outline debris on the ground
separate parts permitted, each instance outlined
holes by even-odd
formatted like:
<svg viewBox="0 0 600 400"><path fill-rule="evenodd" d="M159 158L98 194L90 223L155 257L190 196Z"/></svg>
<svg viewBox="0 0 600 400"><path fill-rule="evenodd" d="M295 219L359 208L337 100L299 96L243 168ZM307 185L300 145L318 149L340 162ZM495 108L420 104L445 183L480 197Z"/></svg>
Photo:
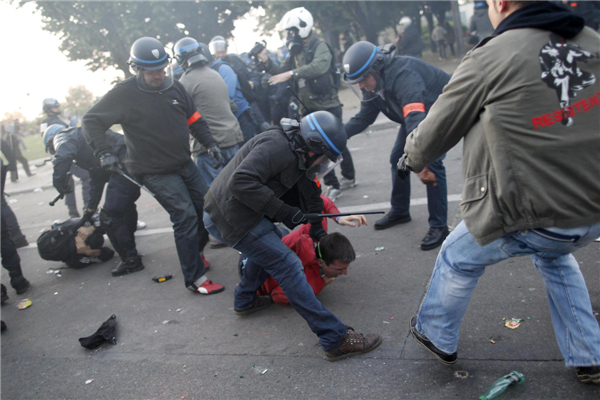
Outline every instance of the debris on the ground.
<svg viewBox="0 0 600 400"><path fill-rule="evenodd" d="M18 201L18 199L11 199L7 201L9 202L7 203L12 204L16 204Z"/></svg>
<svg viewBox="0 0 600 400"><path fill-rule="evenodd" d="M171 321L168 320L165 320L161 323L163 324L167 324Z"/></svg>
<svg viewBox="0 0 600 400"><path fill-rule="evenodd" d="M506 317L505 317L501 319L503 320L501 321L506 321Z"/></svg>
<svg viewBox="0 0 600 400"><path fill-rule="evenodd" d="M259 366L253 365L253 370L259 375L263 375L269 370L267 369Z"/></svg>
<svg viewBox="0 0 600 400"><path fill-rule="evenodd" d="M522 384L525 380L524 376L520 373L516 371L513 371L494 382L490 389L483 395L479 397L479 400L490 400L497 397L505 391L507 387L513 384Z"/></svg>
<svg viewBox="0 0 600 400"><path fill-rule="evenodd" d="M79 341L82 346L88 349L92 350L98 347L106 341L116 345L117 341L116 336L116 315L113 314L109 319L102 323L100 327L95 333L88 337L80 338Z"/></svg>
<svg viewBox="0 0 600 400"><path fill-rule="evenodd" d="M369 196L368 195L364 195L363 198L368 198Z"/></svg>
<svg viewBox="0 0 600 400"><path fill-rule="evenodd" d="M465 379L469 377L469 372L467 371L455 371L454 375L456 378Z"/></svg>
<svg viewBox="0 0 600 400"><path fill-rule="evenodd" d="M387 321L383 321L384 324L391 324Z"/></svg>
<svg viewBox="0 0 600 400"><path fill-rule="evenodd" d="M31 306L32 305L32 301L29 299L24 299L20 301L18 305L18 309L21 310L25 309Z"/></svg>
<svg viewBox="0 0 600 400"><path fill-rule="evenodd" d="M390 320L394 320L394 317L391 317Z"/></svg>
<svg viewBox="0 0 600 400"><path fill-rule="evenodd" d="M93 382L95 380L93 379L88 379L90 380L86 380L85 383L87 385Z"/></svg>
<svg viewBox="0 0 600 400"><path fill-rule="evenodd" d="M492 339L490 339L490 343L495 344L496 344L496 341Z"/></svg>
<svg viewBox="0 0 600 400"><path fill-rule="evenodd" d="M37 188L36 188L32 191L35 193L39 193L43 192L43 188L39 187Z"/></svg>
<svg viewBox="0 0 600 400"><path fill-rule="evenodd" d="M516 329L520 326L523 319L513 318L506 320L505 324L505 328L506 327L510 329Z"/></svg>
<svg viewBox="0 0 600 400"><path fill-rule="evenodd" d="M238 336L237 332L236 334L233 334L233 336L237 337Z"/></svg>
<svg viewBox="0 0 600 400"><path fill-rule="evenodd" d="M382 247L376 247L374 250L377 252L386 250L385 249L385 247L381 246Z"/></svg>

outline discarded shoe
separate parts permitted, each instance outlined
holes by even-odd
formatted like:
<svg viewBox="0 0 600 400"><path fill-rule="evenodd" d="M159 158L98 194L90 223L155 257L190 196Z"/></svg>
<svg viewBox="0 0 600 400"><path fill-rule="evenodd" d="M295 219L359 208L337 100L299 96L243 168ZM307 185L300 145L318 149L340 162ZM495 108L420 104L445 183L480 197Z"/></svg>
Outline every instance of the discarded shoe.
<svg viewBox="0 0 600 400"><path fill-rule="evenodd" d="M417 317L413 316L409 322L410 332L413 337L417 342L420 345L426 349L439 359L442 363L447 365L454 364L457 360L457 352L450 354L444 352L440 350L424 335L417 331L415 327L416 325Z"/></svg>
<svg viewBox="0 0 600 400"><path fill-rule="evenodd" d="M239 316L243 316L251 314L255 312L263 309L269 306L274 303L272 297L266 295L264 296L259 296L253 305L248 309L242 310L234 308L234 313Z"/></svg>
<svg viewBox="0 0 600 400"><path fill-rule="evenodd" d="M13 287L18 295L20 295L26 292L30 289L31 286L29 281L21 275L16 277L11 277L10 282L11 287Z"/></svg>
<svg viewBox="0 0 600 400"><path fill-rule="evenodd" d="M600 366L591 366L589 367L576 367L576 373L577 377L580 382L588 384L594 383L595 384L600 384Z"/></svg>
<svg viewBox="0 0 600 400"><path fill-rule="evenodd" d="M224 291L224 286L207 279L207 280L203 282L200 286L195 285L197 284L192 284L187 287L188 290L198 293L207 295L219 293Z"/></svg>
<svg viewBox="0 0 600 400"><path fill-rule="evenodd" d="M208 262L203 254L200 255L200 256L203 262L204 262L205 270L208 270L210 267L211 266L209 262Z"/></svg>
<svg viewBox="0 0 600 400"><path fill-rule="evenodd" d="M129 257L119 263L116 268L111 271L111 276L120 276L139 271L145 268L141 260L141 256L137 256Z"/></svg>
<svg viewBox="0 0 600 400"><path fill-rule="evenodd" d="M147 226L145 222L138 220L137 223L137 230L141 230L145 228L147 227L145 226Z"/></svg>
<svg viewBox="0 0 600 400"><path fill-rule="evenodd" d="M390 212L382 218L375 222L374 226L376 230L383 230L399 224L407 223L411 221L411 214L401 215L394 214Z"/></svg>
<svg viewBox="0 0 600 400"><path fill-rule="evenodd" d="M344 177L342 177L340 181L340 190L346 190L357 186L358 184L355 179L353 179L351 180Z"/></svg>
<svg viewBox="0 0 600 400"><path fill-rule="evenodd" d="M425 251L434 249L441 245L449 233L448 227L446 226L437 228L431 227L426 235L420 245L421 249Z"/></svg>
<svg viewBox="0 0 600 400"><path fill-rule="evenodd" d="M380 335L370 334L365 335L356 333L352 327L347 326L347 331L341 343L337 346L330 350L325 352L326 361L336 361L350 357L360 355L371 351L378 347L381 343L382 339Z"/></svg>

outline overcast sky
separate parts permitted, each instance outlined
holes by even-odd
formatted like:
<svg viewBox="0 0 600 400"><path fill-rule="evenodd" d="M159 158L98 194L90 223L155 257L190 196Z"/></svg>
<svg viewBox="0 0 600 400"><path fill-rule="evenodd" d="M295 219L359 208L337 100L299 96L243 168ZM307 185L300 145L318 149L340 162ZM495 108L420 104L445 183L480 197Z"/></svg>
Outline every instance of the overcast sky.
<svg viewBox="0 0 600 400"><path fill-rule="evenodd" d="M84 85L97 96L101 96L113 86L109 83L122 74L120 70L111 69L93 73L87 70L84 61L71 62L58 50L60 42L57 36L42 30L40 16L32 13L35 5L28 4L18 9L14 6L0 0L0 33L3 55L0 70L4 78L2 85L3 89L0 98L0 119L7 112L19 111L29 120L36 118L42 111L42 100L47 97L55 97L59 102L63 102L69 86ZM261 38L253 31L256 25L256 19L252 17L236 21L236 29L233 33L236 38L235 43L230 43L231 50L235 52L236 48L241 52L250 50L254 43ZM281 46L280 38L276 35L272 37L265 37L271 50Z"/></svg>

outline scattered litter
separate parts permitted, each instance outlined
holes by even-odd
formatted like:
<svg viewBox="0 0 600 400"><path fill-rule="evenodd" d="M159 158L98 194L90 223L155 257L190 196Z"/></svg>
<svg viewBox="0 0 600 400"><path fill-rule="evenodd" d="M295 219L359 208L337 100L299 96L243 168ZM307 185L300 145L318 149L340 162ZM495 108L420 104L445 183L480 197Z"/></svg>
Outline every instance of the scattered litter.
<svg viewBox="0 0 600 400"><path fill-rule="evenodd" d="M32 305L32 301L29 299L24 299L20 301L18 305L18 309L21 310L25 309L31 306Z"/></svg>
<svg viewBox="0 0 600 400"><path fill-rule="evenodd" d="M162 277L153 277L152 280L158 283L161 283L166 281L172 279L172 274L168 274Z"/></svg>
<svg viewBox="0 0 600 400"><path fill-rule="evenodd" d="M36 188L32 191L35 193L39 193L43 192L43 188L39 187L37 188Z"/></svg>
<svg viewBox="0 0 600 400"><path fill-rule="evenodd" d="M168 320L165 320L161 323L163 324L167 324L171 321Z"/></svg>
<svg viewBox="0 0 600 400"><path fill-rule="evenodd" d="M490 339L490 343L495 344L496 344L496 341L492 339Z"/></svg>
<svg viewBox="0 0 600 400"><path fill-rule="evenodd" d="M95 380L93 379L88 379L90 380L86 380L85 383L87 385L93 382Z"/></svg>
<svg viewBox="0 0 600 400"><path fill-rule="evenodd" d="M502 318L502 321L505 321L506 319L506 317Z"/></svg>
<svg viewBox="0 0 600 400"><path fill-rule="evenodd" d="M245 376L240 376L240 379L243 379L244 377Z"/></svg>
<svg viewBox="0 0 600 400"><path fill-rule="evenodd" d="M18 203L18 199L11 199L7 202L10 204L14 204Z"/></svg>
<svg viewBox="0 0 600 400"><path fill-rule="evenodd" d="M383 321L384 324L391 324L387 321Z"/></svg>
<svg viewBox="0 0 600 400"><path fill-rule="evenodd" d="M522 384L525 380L524 376L520 373L516 371L513 371L494 382L490 389L483 395L479 397L479 400L490 400L497 397L505 391L507 387L513 384Z"/></svg>
<svg viewBox="0 0 600 400"><path fill-rule="evenodd" d="M469 377L469 372L467 371L455 371L454 375L456 378L465 379Z"/></svg>
<svg viewBox="0 0 600 400"><path fill-rule="evenodd" d="M505 326L510 329L516 329L520 326L523 319L511 318L505 322Z"/></svg>
<svg viewBox="0 0 600 400"><path fill-rule="evenodd" d="M59 292L55 292L54 295L57 295L58 293Z"/></svg>
<svg viewBox="0 0 600 400"><path fill-rule="evenodd" d="M176 312L180 312L181 310L182 309L177 309Z"/></svg>
<svg viewBox="0 0 600 400"><path fill-rule="evenodd" d="M237 332L236 334L233 334L233 336L237 337L238 336Z"/></svg>
<svg viewBox="0 0 600 400"><path fill-rule="evenodd" d="M531 320L531 317L526 317L527 320Z"/></svg>
<svg viewBox="0 0 600 400"><path fill-rule="evenodd" d="M95 333L88 337L79 338L80 345L88 349L92 350L98 347L107 341L115 345L117 344L116 333L116 315L113 314L109 319L102 323L102 324Z"/></svg>
<svg viewBox="0 0 600 400"><path fill-rule="evenodd" d="M374 250L377 252L386 250L385 249L385 247L381 246L382 247L376 247Z"/></svg>
<svg viewBox="0 0 600 400"><path fill-rule="evenodd" d="M529 288L529 291L534 291L537 289L533 288Z"/></svg>
<svg viewBox="0 0 600 400"><path fill-rule="evenodd" d="M363 198L368 198L369 196L368 195L364 195Z"/></svg>
<svg viewBox="0 0 600 400"><path fill-rule="evenodd" d="M390 320L394 320L394 317L391 317Z"/></svg>
<svg viewBox="0 0 600 400"><path fill-rule="evenodd" d="M259 375L263 375L269 370L263 367L253 365L253 370Z"/></svg>
<svg viewBox="0 0 600 400"><path fill-rule="evenodd" d="M217 377L218 375L219 374L215 374L214 377Z"/></svg>

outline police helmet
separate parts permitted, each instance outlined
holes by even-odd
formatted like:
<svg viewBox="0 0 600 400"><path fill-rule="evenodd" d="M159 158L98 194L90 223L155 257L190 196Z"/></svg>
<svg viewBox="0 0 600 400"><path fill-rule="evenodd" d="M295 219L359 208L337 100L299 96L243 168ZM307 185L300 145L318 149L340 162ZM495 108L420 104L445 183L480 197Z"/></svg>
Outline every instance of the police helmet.
<svg viewBox="0 0 600 400"><path fill-rule="evenodd" d="M210 51L213 55L217 53L225 52L227 48L228 47L227 42L223 36L216 36L211 39L211 40L208 45L210 49Z"/></svg>
<svg viewBox="0 0 600 400"><path fill-rule="evenodd" d="M54 139L56 135L66 129L64 125L58 124L53 124L46 128L42 135L45 147L46 147L46 152L53 155L56 150L54 144Z"/></svg>
<svg viewBox="0 0 600 400"><path fill-rule="evenodd" d="M325 155L332 161L336 161L346 146L347 137L344 126L340 120L330 112L324 111L317 111L302 118L300 122L300 137L303 143L302 146L305 151L311 151L318 155Z"/></svg>
<svg viewBox="0 0 600 400"><path fill-rule="evenodd" d="M46 113L53 113L52 109L60 107L60 105L58 101L54 98L47 98L43 100L43 112Z"/></svg>
<svg viewBox="0 0 600 400"><path fill-rule="evenodd" d="M212 52L210 50L209 46L201 42L198 42L199 45L202 50L203 55L207 58L208 62L211 63L215 60L214 59Z"/></svg>
<svg viewBox="0 0 600 400"><path fill-rule="evenodd" d="M285 30L296 28L298 31L299 36L303 39L306 39L311 33L314 23L313 17L311 13L303 7L299 7L291 10L286 13L282 19L280 23L281 28Z"/></svg>
<svg viewBox="0 0 600 400"><path fill-rule="evenodd" d="M178 60L173 60L172 64L173 74L173 75L176 80L179 80L185 71L184 71L183 67L181 67L177 61Z"/></svg>
<svg viewBox="0 0 600 400"><path fill-rule="evenodd" d="M198 63L204 64L209 63L207 59L203 54L202 49L199 44L196 40L190 37L184 37L178 41L175 45L173 50L175 59L178 63L184 70L193 64Z"/></svg>
<svg viewBox="0 0 600 400"><path fill-rule="evenodd" d="M349 84L353 84L363 81L371 72L381 70L385 64L386 56L372 43L365 41L360 41L353 44L346 52L343 58L344 75L343 76L344 81Z"/></svg>
<svg viewBox="0 0 600 400"><path fill-rule="evenodd" d="M160 41L154 38L148 37L143 37L136 40L133 44L130 51L130 57L127 63L137 72L143 70L152 71L161 70L167 67L170 63L170 58L166 52L164 47Z"/></svg>

